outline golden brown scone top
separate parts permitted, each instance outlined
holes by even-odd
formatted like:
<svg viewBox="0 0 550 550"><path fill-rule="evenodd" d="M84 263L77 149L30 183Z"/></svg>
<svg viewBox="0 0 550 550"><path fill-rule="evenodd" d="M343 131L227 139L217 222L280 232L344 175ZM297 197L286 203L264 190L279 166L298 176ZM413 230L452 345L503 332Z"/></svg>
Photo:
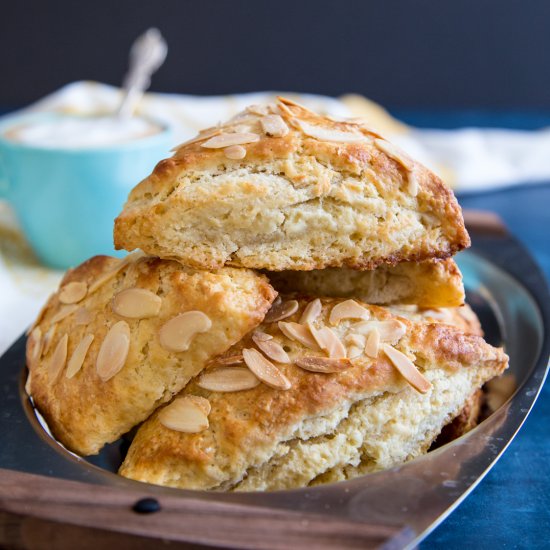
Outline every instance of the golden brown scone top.
<svg viewBox="0 0 550 550"><path fill-rule="evenodd" d="M113 441L145 419L160 405L168 401L215 356L225 351L261 322L276 295L266 278L249 270L225 268L216 272L207 272L184 267L180 263L136 254L121 260L104 256L94 257L66 274L58 290L48 301L31 331L27 344L27 361L30 377L27 389L57 439L71 450L84 455L97 453L104 444Z"/></svg>
<svg viewBox="0 0 550 550"><path fill-rule="evenodd" d="M394 315L384 308L338 299L320 300L276 303L260 327L216 360L181 392L171 404L159 410L139 429L120 472L124 476L147 482L184 488L229 490L239 484L250 471L277 460L279 445L295 438L302 440L339 432L329 419L339 411L346 417L351 406L361 400L399 394L403 403L424 391L428 403L443 407L452 394L452 373L464 373L454 413L458 413L463 402L474 388L507 368L507 357L502 350L491 347L479 337L465 334L450 326L411 321ZM221 392L219 384L230 369L239 369L242 384L252 384L242 391ZM430 378L439 380L438 387L451 386L445 395L431 394ZM446 419L444 415L440 424L431 429L433 439ZM255 386L250 382L250 370L258 377ZM418 404L417 412L419 422L424 413ZM378 419L384 425L394 416ZM327 343L322 350L315 342ZM348 357L339 359L343 349ZM278 321L285 312L292 314ZM378 406L373 402L373 415ZM317 372L327 368L333 372Z"/></svg>
<svg viewBox="0 0 550 550"><path fill-rule="evenodd" d="M327 267L348 267L356 269L372 269L379 265L448 257L470 244L460 209L451 190L434 174L381 137L377 132L357 122L336 120L316 114L281 97L276 105L251 107L224 125L206 130L196 138L178 147L173 157L161 161L150 176L135 187L115 224L115 245L128 250L139 248L161 257L178 257L184 264L205 268L216 268L225 264L277 271L323 269Z"/></svg>

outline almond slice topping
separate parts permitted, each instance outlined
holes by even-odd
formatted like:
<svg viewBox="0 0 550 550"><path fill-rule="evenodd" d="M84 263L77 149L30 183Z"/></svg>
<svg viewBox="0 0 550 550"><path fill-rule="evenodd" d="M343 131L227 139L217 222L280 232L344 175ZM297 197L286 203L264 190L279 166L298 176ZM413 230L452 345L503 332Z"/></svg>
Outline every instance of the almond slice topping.
<svg viewBox="0 0 550 550"><path fill-rule="evenodd" d="M54 337L57 330L57 326L58 325L54 324L48 330L44 336L44 338L42 350L42 355L47 355L51 347L53 340Z"/></svg>
<svg viewBox="0 0 550 550"><path fill-rule="evenodd" d="M42 334L40 327L35 327L31 332L28 339L27 346L33 349L30 355L30 361L33 363L37 361L41 356L43 343Z"/></svg>
<svg viewBox="0 0 550 550"><path fill-rule="evenodd" d="M64 305L60 307L58 312L50 319L50 323L54 324L64 319L76 311L79 307L75 304L70 304L68 305Z"/></svg>
<svg viewBox="0 0 550 550"><path fill-rule="evenodd" d="M240 145L259 141L260 137L258 134L252 133L222 133L209 139L200 145L200 147L213 149L224 148L235 145Z"/></svg>
<svg viewBox="0 0 550 550"><path fill-rule="evenodd" d="M339 359L346 357L346 349L335 332L327 326L317 330L312 324L308 325L313 337L321 349L327 352L330 358Z"/></svg>
<svg viewBox="0 0 550 550"><path fill-rule="evenodd" d="M212 128L200 132L198 135L174 147L169 151L173 152L176 151L180 148L197 142L202 141L222 133L222 128Z"/></svg>
<svg viewBox="0 0 550 550"><path fill-rule="evenodd" d="M90 311L86 307L82 306L75 312L75 325L87 325L92 321L93 317Z"/></svg>
<svg viewBox="0 0 550 550"><path fill-rule="evenodd" d="M287 338L300 343L306 347L314 350L318 350L320 349L311 332L309 327L293 322L285 322L281 321L277 323L279 328Z"/></svg>
<svg viewBox="0 0 550 550"><path fill-rule="evenodd" d="M262 339L260 335L264 333L255 333L252 335L252 339L257 346L266 356L275 361L279 363L287 364L291 363L290 359L288 355L280 344L272 339Z"/></svg>
<svg viewBox="0 0 550 550"><path fill-rule="evenodd" d="M342 319L369 319L371 313L365 308L353 300L350 299L335 305L332 309L330 314L329 321L332 325L336 325L340 323Z"/></svg>
<svg viewBox="0 0 550 550"><path fill-rule="evenodd" d="M239 160L245 158L247 152L245 148L240 145L234 145L225 148L224 151L226 157L233 160Z"/></svg>
<svg viewBox="0 0 550 550"><path fill-rule="evenodd" d="M92 294L102 286L113 278L124 268L128 265L138 260L147 256L143 251L138 250L129 254L124 258L119 260L111 269L104 274L98 277L89 287L88 294Z"/></svg>
<svg viewBox="0 0 550 550"><path fill-rule="evenodd" d="M374 143L377 148L399 164L408 171L413 171L414 163L410 160L406 154L393 144L383 139L375 139Z"/></svg>
<svg viewBox="0 0 550 550"><path fill-rule="evenodd" d="M353 359L357 358L363 354L364 348L355 346L351 345L353 346L348 347L347 350L347 356L349 359Z"/></svg>
<svg viewBox="0 0 550 550"><path fill-rule="evenodd" d="M321 300L317 298L309 303L308 303L303 312L299 322L302 324L312 323L317 319L320 314L322 310L322 305Z"/></svg>
<svg viewBox="0 0 550 550"><path fill-rule="evenodd" d="M280 321L293 315L297 311L299 306L296 300L283 301L279 298L277 298L268 312L264 318L264 322L269 323Z"/></svg>
<svg viewBox="0 0 550 550"><path fill-rule="evenodd" d="M279 137L283 137L288 134L289 130L288 126L286 124L280 115L272 114L261 117L260 122L263 130L268 136Z"/></svg>
<svg viewBox="0 0 550 550"><path fill-rule="evenodd" d="M408 181L407 190L410 195L414 197L418 196L419 186L418 177L416 172L413 168L408 174Z"/></svg>
<svg viewBox="0 0 550 550"><path fill-rule="evenodd" d="M295 361L295 364L301 368L308 371L320 373L338 373L352 366L352 364L350 360L346 358L329 358L313 356L306 356Z"/></svg>
<svg viewBox="0 0 550 550"><path fill-rule="evenodd" d="M167 322L162 326L159 332L160 345L168 351L181 352L188 350L195 335L206 332L212 327L212 323L209 317L201 311L189 311L178 315Z"/></svg>
<svg viewBox="0 0 550 550"><path fill-rule="evenodd" d="M75 349L68 363L67 369L65 373L66 377L70 379L80 370L88 352L90 346L94 339L94 334L86 334L79 343Z"/></svg>
<svg viewBox="0 0 550 550"><path fill-rule="evenodd" d="M68 283L61 288L59 292L59 302L66 304L72 304L76 303L80 301L86 296L88 288L85 282L75 281Z"/></svg>
<svg viewBox="0 0 550 550"><path fill-rule="evenodd" d="M383 351L404 378L408 381L411 386L421 393L427 393L432 387L432 385L417 368L411 360L403 353L387 344L382 344Z"/></svg>
<svg viewBox="0 0 550 550"><path fill-rule="evenodd" d="M253 339L254 341L259 340L263 341L272 340L273 336L264 332L258 330L253 333Z"/></svg>
<svg viewBox="0 0 550 550"><path fill-rule="evenodd" d="M119 321L111 327L101 345L96 361L96 370L98 375L103 382L106 382L118 373L123 367L126 361L128 355L130 343L130 329L128 324L124 321Z"/></svg>
<svg viewBox="0 0 550 550"><path fill-rule="evenodd" d="M68 339L68 334L64 334L58 343L53 353L48 367L49 377L51 381L55 381L59 376L65 365L67 359Z"/></svg>
<svg viewBox="0 0 550 550"><path fill-rule="evenodd" d="M353 330L362 334L368 334L372 329L376 328L380 334L380 341L385 342L389 342L393 344L397 343L402 336L406 333L406 325L396 319L388 319L390 320L378 321L370 321L358 323L353 326Z"/></svg>
<svg viewBox="0 0 550 550"><path fill-rule="evenodd" d="M373 328L369 333L365 347L365 351L366 355L372 358L376 358L378 357L380 342L380 334L377 328Z"/></svg>
<svg viewBox="0 0 550 550"><path fill-rule="evenodd" d="M208 416L210 409L210 404L207 399L197 396L186 395L186 396L176 398L167 406L161 410L158 417L161 424L171 430L186 433L198 433L204 431L209 427Z"/></svg>
<svg viewBox="0 0 550 550"><path fill-rule="evenodd" d="M302 120L295 119L303 133L320 141L351 143L365 141L365 136L360 133L346 132L334 129L327 128L310 124Z"/></svg>
<svg viewBox="0 0 550 550"><path fill-rule="evenodd" d="M286 390L290 389L291 384L287 377L274 365L259 352L252 348L243 348L243 356L245 363L257 378L267 385L275 389Z"/></svg>
<svg viewBox="0 0 550 550"><path fill-rule="evenodd" d="M197 383L198 386L209 391L222 392L233 392L251 389L259 385L260 381L249 368L241 367L221 367L207 371L201 375Z"/></svg>
<svg viewBox="0 0 550 550"><path fill-rule="evenodd" d="M161 298L154 293L148 290L140 288L131 288L120 291L113 299L112 306L113 312L121 316L134 319L148 318L157 316L160 311L162 303Z"/></svg>

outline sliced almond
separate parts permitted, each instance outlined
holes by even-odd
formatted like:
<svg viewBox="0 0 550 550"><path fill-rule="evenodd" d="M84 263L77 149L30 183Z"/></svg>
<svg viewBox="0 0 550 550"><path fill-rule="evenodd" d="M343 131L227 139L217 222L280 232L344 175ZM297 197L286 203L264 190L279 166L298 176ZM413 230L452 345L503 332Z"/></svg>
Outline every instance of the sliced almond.
<svg viewBox="0 0 550 550"><path fill-rule="evenodd" d="M364 351L364 347L352 346L354 345L347 347L347 356L349 359L353 359L357 358L362 355Z"/></svg>
<svg viewBox="0 0 550 550"><path fill-rule="evenodd" d="M68 283L61 288L59 292L59 301L65 304L71 304L76 303L80 301L86 296L88 288L86 282L76 281Z"/></svg>
<svg viewBox="0 0 550 550"><path fill-rule="evenodd" d="M353 143L367 140L362 133L346 132L338 130L310 124L302 120L295 119L302 132L307 135L321 141L334 142Z"/></svg>
<svg viewBox="0 0 550 550"><path fill-rule="evenodd" d="M128 265L148 256L143 251L138 250L129 254L124 258L119 260L111 269L97 278L89 287L88 294L92 294L102 286L112 279L123 269Z"/></svg>
<svg viewBox="0 0 550 550"><path fill-rule="evenodd" d="M374 143L377 148L399 164L408 171L412 171L414 164L403 151L393 144L383 139L375 139Z"/></svg>
<svg viewBox="0 0 550 550"><path fill-rule="evenodd" d="M241 367L221 367L214 369L208 370L201 375L197 383L198 386L209 391L222 392L233 392L251 389L259 385L260 381L249 368Z"/></svg>
<svg viewBox="0 0 550 550"><path fill-rule="evenodd" d="M257 346L266 356L275 361L279 363L283 363L288 364L291 362L289 357L281 345L277 342L271 339L267 340L259 338L257 333L252 335L252 339Z"/></svg>
<svg viewBox="0 0 550 550"><path fill-rule="evenodd" d="M30 356L30 362L35 363L41 356L43 343L42 332L40 327L35 327L31 332L28 339L27 346L32 349Z"/></svg>
<svg viewBox="0 0 550 550"><path fill-rule="evenodd" d="M267 385L275 389L286 390L290 389L291 383L282 372L259 352L257 350L244 348L243 351L243 356L245 363L258 379Z"/></svg>
<svg viewBox="0 0 550 550"><path fill-rule="evenodd" d="M49 330L45 333L44 338L42 350L42 355L47 355L51 347L55 334L57 330L57 325L55 324L48 329Z"/></svg>
<svg viewBox="0 0 550 550"><path fill-rule="evenodd" d="M240 145L234 145L225 148L224 153L227 158L234 160L239 160L245 158L247 152L245 148Z"/></svg>
<svg viewBox="0 0 550 550"><path fill-rule="evenodd" d="M360 334L351 333L346 336L345 341L350 344L354 346L356 346L360 348L364 348L366 343L366 339L365 335L361 334Z"/></svg>
<svg viewBox="0 0 550 550"><path fill-rule="evenodd" d="M332 325L336 325L340 323L342 319L368 319L370 316L370 312L365 308L353 300L350 299L335 305L332 309L330 314L329 321Z"/></svg>
<svg viewBox="0 0 550 550"><path fill-rule="evenodd" d="M201 141L202 141L222 133L222 128L212 128L200 132L198 135L172 148L170 152L176 151L182 147Z"/></svg>
<svg viewBox="0 0 550 550"><path fill-rule="evenodd" d="M168 351L181 352L188 350L195 335L201 333L207 332L212 327L212 323L209 317L201 311L189 311L178 315L167 322L162 326L159 332L160 345Z"/></svg>
<svg viewBox="0 0 550 550"><path fill-rule="evenodd" d="M365 347L365 351L366 355L372 358L376 358L378 357L380 342L380 333L376 327L369 332L367 340Z"/></svg>
<svg viewBox="0 0 550 550"><path fill-rule="evenodd" d="M279 137L283 137L288 134L289 130L288 126L286 124L280 115L272 114L261 117L260 122L263 130L268 136Z"/></svg>
<svg viewBox="0 0 550 550"><path fill-rule="evenodd" d="M154 293L148 290L140 288L129 288L117 293L113 299L112 306L112 310L118 315L129 318L135 319L148 318L156 316L160 313L162 302L161 298Z"/></svg>
<svg viewBox="0 0 550 550"><path fill-rule="evenodd" d="M299 306L296 300L283 301L278 298L273 304L271 308L266 315L263 322L269 323L276 322L289 317L293 315L297 311Z"/></svg>
<svg viewBox="0 0 550 550"><path fill-rule="evenodd" d="M103 382L107 381L117 374L124 366L128 355L130 343L130 329L128 324L124 321L119 321L112 326L105 337L100 347L96 361L96 370L98 375Z"/></svg>
<svg viewBox="0 0 550 550"><path fill-rule="evenodd" d="M310 332L321 349L327 352L330 358L340 359L346 357L346 349L335 332L328 327L323 327L320 329L316 329L313 325L309 325Z"/></svg>
<svg viewBox="0 0 550 550"><path fill-rule="evenodd" d="M29 369L28 373L27 378L25 385L25 391L29 397L30 395L31 397L32 381L32 373Z"/></svg>
<svg viewBox="0 0 550 550"><path fill-rule="evenodd" d="M225 366L239 364L243 363L244 361L242 354L233 354L235 355L224 356L215 358L209 363L216 365Z"/></svg>
<svg viewBox="0 0 550 550"><path fill-rule="evenodd" d="M59 341L52 355L49 363L48 368L49 377L52 382L58 378L66 363L67 358L68 340L68 334L64 334L62 338Z"/></svg>
<svg viewBox="0 0 550 550"><path fill-rule="evenodd" d="M254 341L259 340L263 341L272 340L273 336L264 332L258 330L254 332L252 337Z"/></svg>
<svg viewBox="0 0 550 550"><path fill-rule="evenodd" d="M246 108L246 112L261 116L269 114L270 110L270 106L268 105L260 105L255 104L251 105Z"/></svg>
<svg viewBox="0 0 550 550"><path fill-rule="evenodd" d="M70 379L80 370L83 364L87 354L90 346L94 339L94 334L86 334L79 343L75 349L68 363L67 369L65 373L66 377Z"/></svg>
<svg viewBox="0 0 550 550"><path fill-rule="evenodd" d="M204 413L204 414L208 416L210 414L211 410L211 405L208 399L204 398L200 396L191 395L187 395L187 398L194 402Z"/></svg>
<svg viewBox="0 0 550 550"><path fill-rule="evenodd" d="M322 310L322 305L321 300L317 298L309 303L308 303L303 312L299 322L302 324L312 323L317 319L320 314Z"/></svg>
<svg viewBox="0 0 550 550"><path fill-rule="evenodd" d="M56 314L50 319L50 323L54 324L59 322L75 312L79 307L75 304L65 305L61 306Z"/></svg>
<svg viewBox="0 0 550 550"><path fill-rule="evenodd" d="M79 326L80 325L87 325L92 321L93 317L91 312L87 308L82 306L76 310L75 315L75 325Z"/></svg>
<svg viewBox="0 0 550 550"><path fill-rule="evenodd" d="M432 387L432 385L416 367L412 361L403 353L387 344L382 344L383 351L404 378L408 381L411 386L421 393L427 393Z"/></svg>
<svg viewBox="0 0 550 550"><path fill-rule="evenodd" d="M363 334L368 334L372 329L376 328L380 334L380 340L383 342L388 342L393 344L397 343L402 336L406 333L406 325L396 319L388 319L390 320L376 321L376 320L358 323L352 326L354 331Z"/></svg>
<svg viewBox="0 0 550 550"><path fill-rule="evenodd" d="M413 168L408 174L407 190L410 195L414 197L418 196L419 186L418 177L415 170Z"/></svg>
<svg viewBox="0 0 550 550"><path fill-rule="evenodd" d="M160 411L158 418L160 423L168 429L185 433L198 433L206 430L209 426L207 409L209 411L210 404L206 399L195 396L185 396L176 398L167 406ZM207 407L197 400L201 399L207 403Z"/></svg>
<svg viewBox="0 0 550 550"><path fill-rule="evenodd" d="M201 147L214 149L223 148L235 145L240 145L259 141L260 137L258 134L252 133L222 133L211 138L201 144Z"/></svg>
<svg viewBox="0 0 550 550"><path fill-rule="evenodd" d="M281 321L277 323L279 328L287 338L296 341L309 348L314 350L318 350L320 349L311 332L309 327L293 322L287 322Z"/></svg>
<svg viewBox="0 0 550 550"><path fill-rule="evenodd" d="M306 356L295 361L295 364L301 368L308 371L320 373L338 373L352 366L352 364L350 360L346 358L330 358L311 356Z"/></svg>

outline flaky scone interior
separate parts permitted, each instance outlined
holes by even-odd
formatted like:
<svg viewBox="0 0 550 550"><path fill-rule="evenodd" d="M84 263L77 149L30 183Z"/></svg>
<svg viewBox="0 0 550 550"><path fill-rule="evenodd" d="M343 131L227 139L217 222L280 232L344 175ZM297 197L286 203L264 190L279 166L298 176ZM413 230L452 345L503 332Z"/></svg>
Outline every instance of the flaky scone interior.
<svg viewBox="0 0 550 550"><path fill-rule="evenodd" d="M443 427L459 414L470 395L486 381L504 371L509 360L503 350L492 347L475 334L468 334L449 324L433 322L414 311L412 320L383 308L348 299L278 300L259 327L214 361L168 405L160 409L140 427L119 472L126 477L155 484L192 489L247 491L286 489L351 478L369 472L395 466L426 452Z"/></svg>

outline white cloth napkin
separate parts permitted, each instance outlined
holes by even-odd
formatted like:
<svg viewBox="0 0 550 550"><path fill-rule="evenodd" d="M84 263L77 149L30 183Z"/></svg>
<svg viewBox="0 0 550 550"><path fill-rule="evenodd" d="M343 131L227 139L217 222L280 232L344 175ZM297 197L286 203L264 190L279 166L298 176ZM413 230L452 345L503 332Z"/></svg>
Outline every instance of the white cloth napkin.
<svg viewBox="0 0 550 550"><path fill-rule="evenodd" d="M532 132L473 128L451 131L414 129L389 137L411 155L437 171L442 169L457 191L471 192L510 185L520 182L550 181L550 128ZM38 264L22 238L8 205L0 203L0 354L30 324L50 292L56 289L61 273L46 269ZM226 96L206 97L148 93L140 103L139 112L171 125L174 131L175 145L195 135L199 129L213 125L232 116L250 104L271 101L277 94L270 92ZM104 84L89 82L77 82L66 86L27 108L34 111L113 112L120 99L120 90ZM337 99L323 96L301 94L297 99L312 109L337 117L349 117L354 115L346 104Z"/></svg>

